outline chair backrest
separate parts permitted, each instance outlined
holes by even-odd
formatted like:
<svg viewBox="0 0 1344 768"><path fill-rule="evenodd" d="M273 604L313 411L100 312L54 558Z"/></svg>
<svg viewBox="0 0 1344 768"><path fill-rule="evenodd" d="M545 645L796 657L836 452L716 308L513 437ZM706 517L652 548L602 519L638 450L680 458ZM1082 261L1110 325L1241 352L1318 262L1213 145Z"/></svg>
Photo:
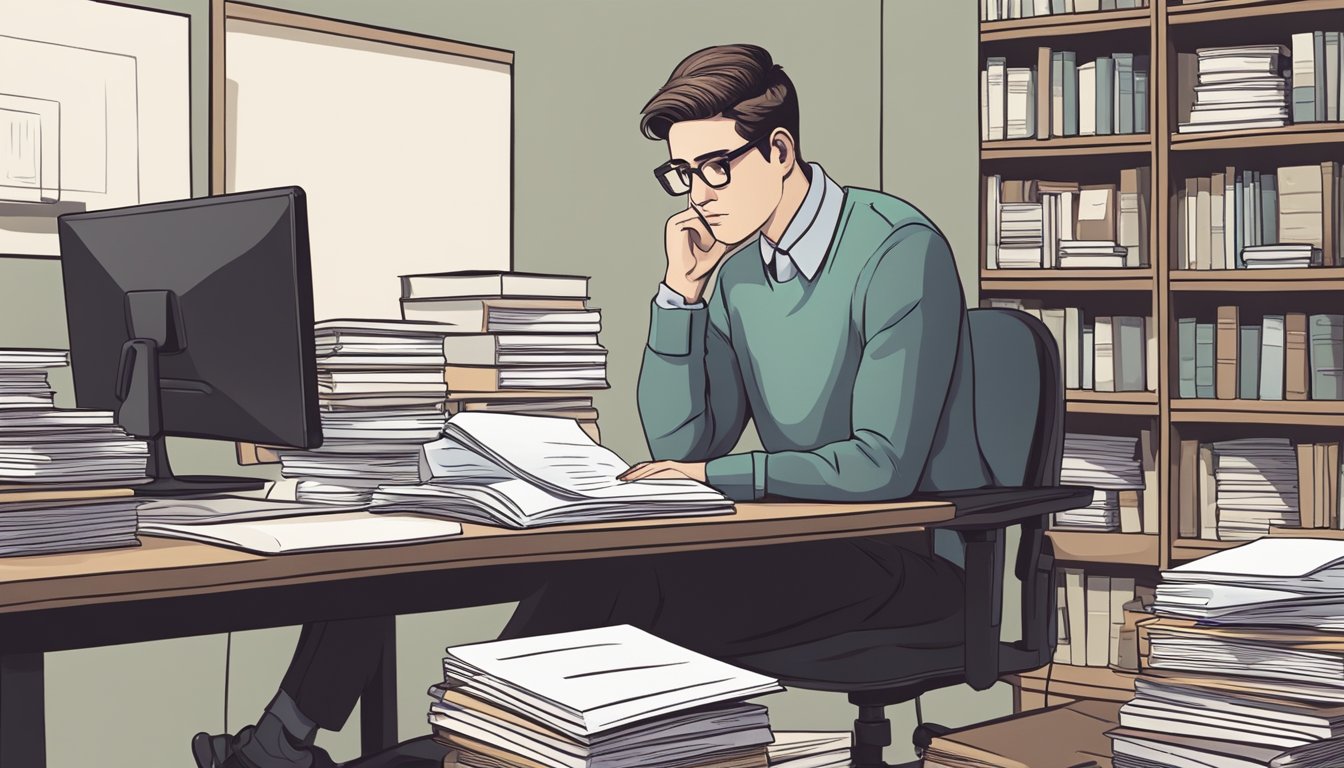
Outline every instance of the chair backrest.
<svg viewBox="0 0 1344 768"><path fill-rule="evenodd" d="M1012 309L982 308L968 311L974 372L975 424L982 454L991 472L995 486L1045 487L1059 484L1063 445L1063 420L1061 368L1057 346L1043 323L1027 313Z"/></svg>

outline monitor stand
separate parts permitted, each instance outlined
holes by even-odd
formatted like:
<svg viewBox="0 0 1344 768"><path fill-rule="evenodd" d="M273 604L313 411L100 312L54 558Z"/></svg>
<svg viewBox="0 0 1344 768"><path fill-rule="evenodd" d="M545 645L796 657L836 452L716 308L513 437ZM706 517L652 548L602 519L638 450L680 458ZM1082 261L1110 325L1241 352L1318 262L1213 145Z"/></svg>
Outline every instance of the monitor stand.
<svg viewBox="0 0 1344 768"><path fill-rule="evenodd" d="M161 394L159 374L159 345L154 339L136 338L123 344L117 386L117 396L120 402L116 417L117 423L130 434L148 441L149 454L148 469L149 483L133 487L136 496L173 497L201 496L260 490L266 482L260 478L207 476L175 476L170 466L162 422Z"/></svg>

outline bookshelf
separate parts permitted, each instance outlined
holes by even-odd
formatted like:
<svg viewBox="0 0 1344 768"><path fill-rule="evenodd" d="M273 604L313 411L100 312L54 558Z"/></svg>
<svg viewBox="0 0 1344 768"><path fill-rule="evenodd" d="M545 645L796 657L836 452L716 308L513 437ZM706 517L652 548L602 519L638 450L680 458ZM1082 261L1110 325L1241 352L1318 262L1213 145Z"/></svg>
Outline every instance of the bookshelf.
<svg viewBox="0 0 1344 768"><path fill-rule="evenodd" d="M1216 0L1185 4L1170 0L1149 0L1149 7L980 22L979 68L984 72L991 57L1006 59L1006 67L1041 69L1036 49L1075 52L1077 65L1121 51L1149 57L1147 132L1113 135L1078 135L988 140L983 130L980 145L981 255L979 281L982 302L1012 298L1034 301L1037 307L1081 307L1085 316L1128 315L1151 317L1156 334L1156 391L1102 392L1071 389L1066 394L1067 431L1130 436L1150 428L1156 444L1157 532L1134 533L1050 530L1059 564L1155 585L1160 570L1245 543L1190 536L1179 491L1181 442L1265 437L1286 438L1297 444L1339 443L1344 420L1344 400L1261 400L1180 396L1178 319L1193 317L1210 323L1221 306L1234 305L1253 324L1266 314L1344 312L1344 265L1292 269L1187 269L1176 263L1182 221L1176 198L1189 178L1215 174L1227 166L1265 169L1314 164L1344 158L1344 121L1312 122L1259 130L1179 133L1182 82L1177 60L1199 48L1277 43L1292 48L1291 34L1321 30L1344 30L1344 3L1339 0ZM1058 268L1028 269L990 266L986 181L992 177L1075 182L1081 185L1112 184L1122 169L1148 166L1146 265L1106 269ZM1132 695L1132 676L1111 669L1054 663L1050 668L1050 700L1086 698L1125 701ZM1015 710L1041 706L1047 669L1013 678ZM1344 538L1344 530L1309 528L1272 528L1269 535ZM1028 104L1041 121L1039 89Z"/></svg>

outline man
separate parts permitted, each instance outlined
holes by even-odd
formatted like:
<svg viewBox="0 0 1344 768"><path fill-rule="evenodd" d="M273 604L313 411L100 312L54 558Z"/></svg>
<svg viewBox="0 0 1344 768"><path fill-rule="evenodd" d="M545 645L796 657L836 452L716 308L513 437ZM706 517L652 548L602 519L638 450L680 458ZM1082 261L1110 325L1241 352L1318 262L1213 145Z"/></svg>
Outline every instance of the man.
<svg viewBox="0 0 1344 768"><path fill-rule="evenodd" d="M688 477L710 484L737 501L770 497L839 502L892 500L923 491L980 487L989 482L973 428L970 354L965 304L951 251L939 230L910 204L878 192L842 187L799 155L799 103L789 76L758 46L732 45L700 50L684 60L644 109L641 130L651 139L667 142L671 158L654 172L665 192L688 197L688 207L666 220L666 273L656 295L638 390L639 410L654 461L633 467L623 479ZM925 622L957 610L961 597L961 571L929 552L923 539L870 538L573 564L523 601L502 636L517 637L620 623L637 625L680 644L727 659L854 630ZM306 627L281 691L258 724L232 738L199 734L194 744L199 766L325 766L330 760L311 744L317 727L340 729L379 658L377 625L355 621ZM750 418L765 450L730 454ZM720 267L716 289L705 299L711 273Z"/></svg>

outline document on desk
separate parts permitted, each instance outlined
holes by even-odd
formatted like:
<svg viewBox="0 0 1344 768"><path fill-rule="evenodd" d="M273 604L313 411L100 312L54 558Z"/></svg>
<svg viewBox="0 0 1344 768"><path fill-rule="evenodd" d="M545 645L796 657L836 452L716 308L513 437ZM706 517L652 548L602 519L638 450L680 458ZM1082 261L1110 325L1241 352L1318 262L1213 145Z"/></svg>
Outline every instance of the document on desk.
<svg viewBox="0 0 1344 768"><path fill-rule="evenodd" d="M733 503L713 488L692 480L621 481L615 478L629 467L617 454L593 442L574 420L507 413L464 412L454 415L444 426L443 438L421 448L420 483L413 486L383 486L373 495L373 511L410 511L435 514L454 519L519 528L565 523L733 513Z"/></svg>
<svg viewBox="0 0 1344 768"><path fill-rule="evenodd" d="M359 511L366 509L367 504L346 504L342 505L307 503L290 500L233 495L221 495L212 497L177 499L153 499L142 502L138 512L141 525L152 524L207 524Z"/></svg>
<svg viewBox="0 0 1344 768"><path fill-rule="evenodd" d="M416 515L376 514L362 511L213 523L141 523L140 533L202 542L267 555L401 545L437 541L461 535L461 525L453 521Z"/></svg>

